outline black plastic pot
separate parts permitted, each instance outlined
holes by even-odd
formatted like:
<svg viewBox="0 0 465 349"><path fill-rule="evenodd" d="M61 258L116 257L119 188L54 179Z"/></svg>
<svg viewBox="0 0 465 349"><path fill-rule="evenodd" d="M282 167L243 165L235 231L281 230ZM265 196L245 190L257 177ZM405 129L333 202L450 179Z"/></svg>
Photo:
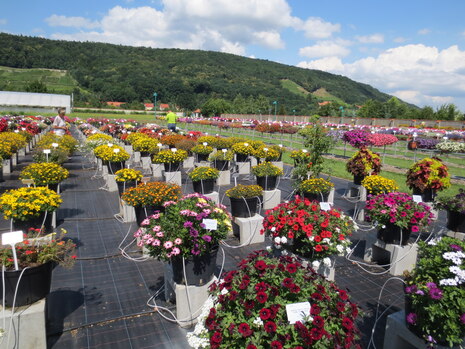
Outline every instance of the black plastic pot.
<svg viewBox="0 0 465 349"><path fill-rule="evenodd" d="M314 201L322 202L326 202L328 201L329 193L313 193L303 192L303 197L309 200Z"/></svg>
<svg viewBox="0 0 465 349"><path fill-rule="evenodd" d="M136 219L138 226L141 226L142 221L148 216L152 215L156 211L164 212L164 207L162 206L149 205L151 206L136 206L134 207L135 211Z"/></svg>
<svg viewBox="0 0 465 349"><path fill-rule="evenodd" d="M356 185L361 185L361 183L365 177L364 175L354 175L354 178L353 183Z"/></svg>
<svg viewBox="0 0 465 349"><path fill-rule="evenodd" d="M465 214L459 212L451 211L447 211L447 221L446 228L450 230L456 232L460 232L465 233Z"/></svg>
<svg viewBox="0 0 465 349"><path fill-rule="evenodd" d="M244 162L249 161L249 156L244 154L236 154L236 162Z"/></svg>
<svg viewBox="0 0 465 349"><path fill-rule="evenodd" d="M387 223L389 224L385 224L386 228L382 228L378 230L377 237L380 240L388 244L396 244L407 245L409 239L411 234L410 228L405 229L401 229L401 228L393 224Z"/></svg>
<svg viewBox="0 0 465 349"><path fill-rule="evenodd" d="M8 308L13 306L18 307L34 303L46 297L50 292L52 272L55 264L51 261L36 267L27 268L21 276L22 270L14 271L5 271L5 304ZM3 284L1 284L0 299L3 299ZM16 299L14 305L13 303L16 287L17 290ZM18 282L19 280L19 287L17 288Z"/></svg>
<svg viewBox="0 0 465 349"><path fill-rule="evenodd" d="M125 163L123 162L108 162L108 173L110 174L114 174L118 171L124 168L125 167Z"/></svg>
<svg viewBox="0 0 465 349"><path fill-rule="evenodd" d="M256 177L257 185L261 186L264 190L272 190L276 189L277 185L277 181L278 177L276 176L266 176L264 177Z"/></svg>
<svg viewBox="0 0 465 349"><path fill-rule="evenodd" d="M259 199L258 197L248 198L234 198L230 197L231 209L231 216L236 217L244 218L253 217L257 213L258 209L258 205Z"/></svg>
<svg viewBox="0 0 465 349"><path fill-rule="evenodd" d="M209 194L213 192L214 190L215 179L205 179L207 180L202 180L193 182L193 188L194 192L202 194Z"/></svg>
<svg viewBox="0 0 465 349"><path fill-rule="evenodd" d="M216 160L212 163L214 163L214 167L220 171L227 171L229 168L229 161L227 160Z"/></svg>
<svg viewBox="0 0 465 349"><path fill-rule="evenodd" d="M128 189L136 187L137 183L136 181L124 181L126 182L117 181L118 192L120 197Z"/></svg>
<svg viewBox="0 0 465 349"><path fill-rule="evenodd" d="M43 223L43 232L48 233L52 231L52 222L53 212L48 212L46 218L45 215L45 211L39 216L33 217L25 221L17 220L13 220L13 226L14 230L22 230L25 234L31 228L37 229L41 228ZM44 219L45 218L45 222Z"/></svg>
<svg viewBox="0 0 465 349"><path fill-rule="evenodd" d="M206 284L212 280L216 267L216 261L218 250L218 245L209 250L199 256L191 255L184 258L185 274L183 267L183 258L179 256L172 257L171 262L173 273L173 281L178 284L201 286Z"/></svg>
<svg viewBox="0 0 465 349"><path fill-rule="evenodd" d="M181 169L182 162L177 162L173 163L164 163L164 166L165 172L173 172L180 171Z"/></svg>
<svg viewBox="0 0 465 349"><path fill-rule="evenodd" d="M432 202L434 201L435 193L436 195L435 190L429 188L424 190L423 192L418 189L414 188L413 191L413 195L419 195L422 197L422 201L425 202Z"/></svg>
<svg viewBox="0 0 465 349"><path fill-rule="evenodd" d="M197 162L206 161L208 161L208 158L209 154L200 154L196 153L195 155L196 155Z"/></svg>

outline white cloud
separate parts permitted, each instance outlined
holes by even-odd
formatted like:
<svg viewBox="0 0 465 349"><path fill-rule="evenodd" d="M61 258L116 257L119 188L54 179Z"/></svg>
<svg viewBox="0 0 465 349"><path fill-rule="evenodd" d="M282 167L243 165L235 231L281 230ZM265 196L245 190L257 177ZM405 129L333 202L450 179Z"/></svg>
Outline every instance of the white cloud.
<svg viewBox="0 0 465 349"><path fill-rule="evenodd" d="M6 25L8 23L7 19L0 18L0 25Z"/></svg>
<svg viewBox="0 0 465 349"><path fill-rule="evenodd" d="M97 28L99 27L99 23L95 21L91 21L83 17L72 17L57 15L55 14L45 19L46 23L53 27L59 26L66 27L70 27L90 29Z"/></svg>
<svg viewBox="0 0 465 349"><path fill-rule="evenodd" d="M438 104L455 101L461 109L465 109L465 102L463 98L465 94L465 51L461 51L456 45L441 50L435 47L418 44L401 46L387 50L376 56L363 58L352 63L343 63L340 58L330 57L312 61L299 63L300 67L314 68L345 75L355 80L370 84L375 87L388 93L392 93L407 101L420 104Z"/></svg>
<svg viewBox="0 0 465 349"><path fill-rule="evenodd" d="M418 32L418 34L422 35L426 35L430 33L431 31L431 30L427 28L422 28L424 29L420 29Z"/></svg>
<svg viewBox="0 0 465 349"><path fill-rule="evenodd" d="M320 18L315 17L311 17L304 21L300 21L296 23L295 27L296 29L304 31L306 37L312 39L323 39L331 37L333 33L340 31L340 24L335 24L327 22Z"/></svg>
<svg viewBox="0 0 465 349"><path fill-rule="evenodd" d="M318 41L315 45L304 47L299 49L299 55L310 58L331 57L343 57L348 55L351 51L346 47L351 44L350 41L344 40L338 39L340 40L322 41Z"/></svg>
<svg viewBox="0 0 465 349"><path fill-rule="evenodd" d="M361 43L367 44L374 43L383 43L384 41L384 36L381 34L371 34L373 35L361 36L356 36L356 39Z"/></svg>

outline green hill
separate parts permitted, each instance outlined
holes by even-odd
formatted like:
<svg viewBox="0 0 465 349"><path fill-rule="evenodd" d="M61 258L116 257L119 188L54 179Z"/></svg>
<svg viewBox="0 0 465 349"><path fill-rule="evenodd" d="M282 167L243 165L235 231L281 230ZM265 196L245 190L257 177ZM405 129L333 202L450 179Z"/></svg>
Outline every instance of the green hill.
<svg viewBox="0 0 465 349"><path fill-rule="evenodd" d="M0 33L0 66L32 70L18 75L11 70L0 78L0 89L24 88L24 82L41 81L51 90L58 92L74 91L76 101L104 101L147 102L153 100L153 93L157 92L159 101L166 103L174 103L185 108L197 108L211 98L222 98L231 102L239 95L245 98L265 98L269 101L278 100L280 107L290 110L295 109L302 113L315 111L318 101L329 99L350 105L362 104L369 99L384 102L391 97L365 84L358 83L346 77L315 70L310 70L259 59L253 59L230 54L206 51L173 49L157 49L86 42L68 42ZM61 71L56 75L39 75L45 71L37 68L51 69ZM326 95L320 95L318 91L325 91Z"/></svg>

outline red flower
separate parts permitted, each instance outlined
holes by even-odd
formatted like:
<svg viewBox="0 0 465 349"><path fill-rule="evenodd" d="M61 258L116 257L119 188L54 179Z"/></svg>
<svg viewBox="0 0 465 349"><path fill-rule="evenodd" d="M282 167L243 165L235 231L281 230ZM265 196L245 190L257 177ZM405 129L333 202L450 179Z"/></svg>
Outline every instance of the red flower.
<svg viewBox="0 0 465 349"><path fill-rule="evenodd" d="M312 298L316 300L320 300L320 301L323 299L322 295L316 292L312 294L311 297Z"/></svg>
<svg viewBox="0 0 465 349"><path fill-rule="evenodd" d="M266 283L262 282L255 284L255 290L258 291L262 291L262 292L267 290L268 289L268 285Z"/></svg>
<svg viewBox="0 0 465 349"><path fill-rule="evenodd" d="M317 245L314 247L315 251L320 252L322 251L322 246L321 245Z"/></svg>
<svg viewBox="0 0 465 349"><path fill-rule="evenodd" d="M345 300L349 299L348 298L347 292L343 290L339 290L339 295L340 299Z"/></svg>
<svg viewBox="0 0 465 349"><path fill-rule="evenodd" d="M324 326L324 320L321 316L317 315L316 316L315 315L313 319L313 323L316 327L320 328L323 328Z"/></svg>
<svg viewBox="0 0 465 349"><path fill-rule="evenodd" d="M291 293L296 293L296 294L300 292L300 290L301 290L299 286L295 284L294 284L289 287L291 288L289 288Z"/></svg>
<svg viewBox="0 0 465 349"><path fill-rule="evenodd" d="M210 343L213 349L214 346L215 348L219 346L220 345L222 341L222 337L221 332L217 331L212 335L212 337L210 339Z"/></svg>
<svg viewBox="0 0 465 349"><path fill-rule="evenodd" d="M268 298L267 294L264 292L258 292L256 296L257 301L262 304L266 302Z"/></svg>
<svg viewBox="0 0 465 349"><path fill-rule="evenodd" d="M291 278L285 278L282 283L283 286L287 288L289 288L294 282L295 281Z"/></svg>
<svg viewBox="0 0 465 349"><path fill-rule="evenodd" d="M238 328L238 332L242 334L243 337L249 337L253 332L250 328L250 326L246 323L241 323Z"/></svg>
<svg viewBox="0 0 465 349"><path fill-rule="evenodd" d="M341 302L337 302L336 306L338 311L343 312L345 309L345 303Z"/></svg>
<svg viewBox="0 0 465 349"><path fill-rule="evenodd" d="M346 317L344 317L342 321L342 326L348 330L352 330L353 328L353 322L350 318Z"/></svg>
<svg viewBox="0 0 465 349"><path fill-rule="evenodd" d="M248 344L246 348L247 349L257 349L257 347L253 344Z"/></svg>
<svg viewBox="0 0 465 349"><path fill-rule="evenodd" d="M275 217L271 215L269 216L268 217L268 222L273 223L275 222Z"/></svg>
<svg viewBox="0 0 465 349"><path fill-rule="evenodd" d="M276 341L271 342L270 346L271 348L272 349L282 349L283 346L282 345L280 342L275 340Z"/></svg>
<svg viewBox="0 0 465 349"><path fill-rule="evenodd" d="M318 315L321 311L320 307L318 305L314 304L311 307L310 314L313 316Z"/></svg>
<svg viewBox="0 0 465 349"><path fill-rule="evenodd" d="M310 330L310 332L311 338L316 341L321 339L323 335L323 331L319 328L315 327Z"/></svg>
<svg viewBox="0 0 465 349"><path fill-rule="evenodd" d="M286 266L286 270L290 273L292 274L296 272L297 269L295 264L289 264Z"/></svg>
<svg viewBox="0 0 465 349"><path fill-rule="evenodd" d="M261 319L264 320L268 320L270 317L272 313L271 313L270 309L266 308L264 308L260 310L259 314Z"/></svg>
<svg viewBox="0 0 465 349"><path fill-rule="evenodd" d="M253 309L255 305L255 302L252 300L249 300L245 301L244 305L246 309Z"/></svg>
<svg viewBox="0 0 465 349"><path fill-rule="evenodd" d="M276 326L275 322L271 321L269 321L265 323L264 328L267 333L272 333L276 332L276 330L277 326Z"/></svg>
<svg viewBox="0 0 465 349"><path fill-rule="evenodd" d="M256 269L261 271L265 270L267 265L266 264L264 261L260 260L255 263L255 267Z"/></svg>

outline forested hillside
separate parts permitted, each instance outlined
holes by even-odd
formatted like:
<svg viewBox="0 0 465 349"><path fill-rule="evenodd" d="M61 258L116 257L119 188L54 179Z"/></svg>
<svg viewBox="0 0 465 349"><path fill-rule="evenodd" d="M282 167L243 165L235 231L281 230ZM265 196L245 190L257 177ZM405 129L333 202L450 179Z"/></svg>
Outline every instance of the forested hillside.
<svg viewBox="0 0 465 349"><path fill-rule="evenodd" d="M217 52L174 49L157 49L116 45L100 43L60 41L0 33L0 65L17 68L43 68L67 70L80 86L75 89L75 100L92 102L111 100L115 101L136 102L152 101L154 92L158 93L158 100L167 103L174 103L186 109L192 109L204 104L209 98L220 98L231 102L240 94L240 98L265 98L269 101L278 100L280 109L286 108L288 112L296 109L303 113L316 107L316 102L324 99L316 96L312 93L323 89L334 99L349 104L362 104L369 99L385 102L391 97L367 85L355 82L345 77L314 70L309 70L268 61ZM0 89L9 89L5 81L0 81ZM299 89L289 88L289 84L282 81L289 81Z"/></svg>

